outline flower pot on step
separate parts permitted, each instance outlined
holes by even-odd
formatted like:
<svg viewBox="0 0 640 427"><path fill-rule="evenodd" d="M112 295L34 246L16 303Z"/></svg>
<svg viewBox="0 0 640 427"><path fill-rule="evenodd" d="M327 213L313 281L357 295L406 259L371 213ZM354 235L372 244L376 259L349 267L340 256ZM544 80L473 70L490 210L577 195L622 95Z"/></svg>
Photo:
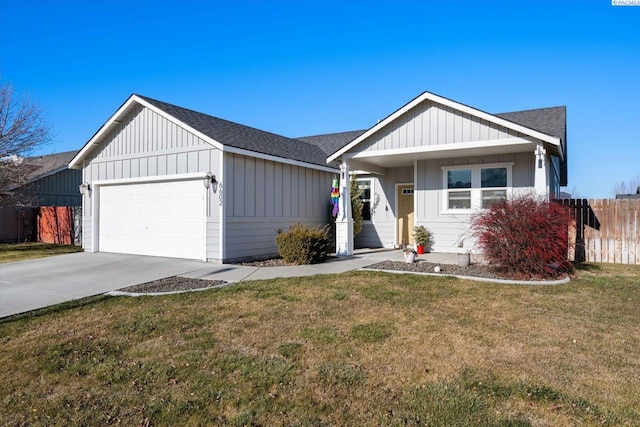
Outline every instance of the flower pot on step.
<svg viewBox="0 0 640 427"><path fill-rule="evenodd" d="M471 265L470 264L470 253L458 253L458 259L457 257L458 265L464 267Z"/></svg>

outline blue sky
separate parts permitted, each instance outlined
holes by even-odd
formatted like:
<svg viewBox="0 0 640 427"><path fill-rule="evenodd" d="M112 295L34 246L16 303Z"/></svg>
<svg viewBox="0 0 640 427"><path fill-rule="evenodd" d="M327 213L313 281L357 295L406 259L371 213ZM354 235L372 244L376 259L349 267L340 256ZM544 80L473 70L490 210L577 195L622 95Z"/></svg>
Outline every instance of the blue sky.
<svg viewBox="0 0 640 427"><path fill-rule="evenodd" d="M44 154L79 149L133 92L290 137L368 128L426 90L491 113L564 105L568 106L569 190L581 197L609 197L614 184L640 176L640 7L613 7L610 0L564 0L342 1L190 0L160 1L0 0L0 77L40 103L54 123L55 141L35 154Z"/></svg>

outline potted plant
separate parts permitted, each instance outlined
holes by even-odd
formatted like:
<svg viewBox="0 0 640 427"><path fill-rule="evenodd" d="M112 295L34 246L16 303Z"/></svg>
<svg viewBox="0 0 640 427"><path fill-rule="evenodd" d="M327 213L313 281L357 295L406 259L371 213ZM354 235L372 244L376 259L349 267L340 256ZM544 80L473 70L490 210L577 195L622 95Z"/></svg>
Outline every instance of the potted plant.
<svg viewBox="0 0 640 427"><path fill-rule="evenodd" d="M464 240L463 240L458 243L458 249L459 247L457 261L459 266L465 267L470 265L470 253L468 250L464 249Z"/></svg>
<svg viewBox="0 0 640 427"><path fill-rule="evenodd" d="M427 228L421 225L414 227L414 231L413 235L414 237L414 241L416 245L416 249L418 254L425 254L425 249L429 247L431 242L431 232Z"/></svg>
<svg viewBox="0 0 640 427"><path fill-rule="evenodd" d="M404 252L404 257L405 263L412 264L415 260L416 255L416 251L407 249Z"/></svg>

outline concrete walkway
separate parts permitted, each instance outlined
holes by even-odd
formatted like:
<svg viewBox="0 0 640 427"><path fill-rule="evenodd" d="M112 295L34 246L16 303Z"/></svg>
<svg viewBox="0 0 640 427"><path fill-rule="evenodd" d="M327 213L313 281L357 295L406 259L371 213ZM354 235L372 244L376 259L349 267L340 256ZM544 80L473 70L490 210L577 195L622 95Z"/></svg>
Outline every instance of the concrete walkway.
<svg viewBox="0 0 640 427"><path fill-rule="evenodd" d="M332 257L323 263L310 265L274 267L254 267L229 264L213 265L188 273L180 275L184 277L203 279L223 280L229 282L236 282L248 280L260 280L277 278L298 277L322 274L338 274L354 270L387 260L398 261L404 261L404 256L402 250L381 250L361 249L355 251L354 255L347 257ZM420 260L445 264L455 264L457 260L457 254L430 253L418 256Z"/></svg>
<svg viewBox="0 0 640 427"><path fill-rule="evenodd" d="M399 250L371 250L363 249L348 257L332 257L325 263L313 265L278 267L256 267L227 264L203 263L199 261L119 254L83 252L4 264L0 264L0 318L49 306L72 300L101 294L134 285L173 276L218 280L232 282L306 276L321 274L337 274L357 269L386 260L403 261L403 252ZM422 260L444 264L456 264L456 254L433 253L418 256Z"/></svg>

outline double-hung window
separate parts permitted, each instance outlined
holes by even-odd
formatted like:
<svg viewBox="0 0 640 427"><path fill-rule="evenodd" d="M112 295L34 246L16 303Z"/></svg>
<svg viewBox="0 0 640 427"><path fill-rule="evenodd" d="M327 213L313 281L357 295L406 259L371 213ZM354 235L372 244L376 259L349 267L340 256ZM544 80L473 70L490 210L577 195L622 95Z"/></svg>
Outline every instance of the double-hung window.
<svg viewBox="0 0 640 427"><path fill-rule="evenodd" d="M367 221L371 220L371 180L359 179L356 181L361 192L360 198L362 201L362 220Z"/></svg>
<svg viewBox="0 0 640 427"><path fill-rule="evenodd" d="M494 203L506 197L507 181L507 167L493 167L489 168L481 168L480 172L481 176L481 182L480 182L482 191L481 196L481 208L489 208Z"/></svg>
<svg viewBox="0 0 640 427"><path fill-rule="evenodd" d="M447 171L448 204L448 209L471 209L471 199L472 177L472 169L452 169Z"/></svg>
<svg viewBox="0 0 640 427"><path fill-rule="evenodd" d="M487 208L507 195L507 190L511 185L511 172L512 164L499 164L495 165L479 165L459 167L443 167L443 181L445 185L444 194L444 203L445 211L454 212L464 212L479 208Z"/></svg>

